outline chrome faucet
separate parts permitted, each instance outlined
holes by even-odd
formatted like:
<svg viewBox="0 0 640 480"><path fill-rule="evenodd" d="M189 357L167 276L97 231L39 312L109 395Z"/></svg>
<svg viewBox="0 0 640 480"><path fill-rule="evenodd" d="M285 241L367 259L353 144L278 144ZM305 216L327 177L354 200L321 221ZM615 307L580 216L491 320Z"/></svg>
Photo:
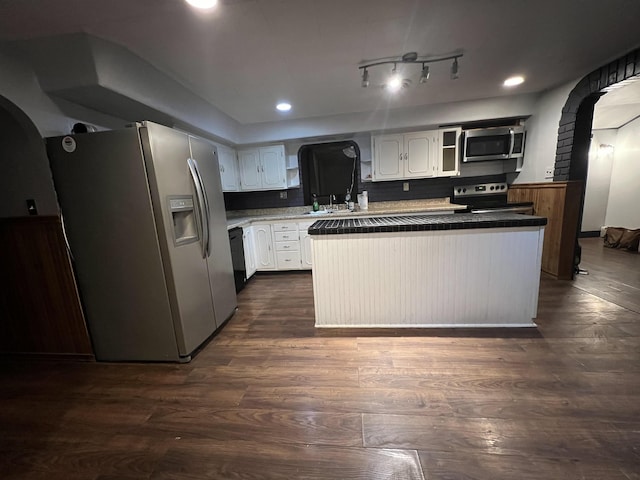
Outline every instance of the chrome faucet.
<svg viewBox="0 0 640 480"><path fill-rule="evenodd" d="M333 202L336 200L335 195L331 194L329 197L330 201L330 203L329 207L332 211L333 207Z"/></svg>

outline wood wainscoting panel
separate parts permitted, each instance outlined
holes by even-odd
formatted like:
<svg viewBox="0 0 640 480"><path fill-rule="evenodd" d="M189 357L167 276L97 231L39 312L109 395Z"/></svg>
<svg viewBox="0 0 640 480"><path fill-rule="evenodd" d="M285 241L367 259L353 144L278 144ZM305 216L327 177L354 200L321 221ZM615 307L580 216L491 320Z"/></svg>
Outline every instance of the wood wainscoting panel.
<svg viewBox="0 0 640 480"><path fill-rule="evenodd" d="M533 202L534 215L546 217L548 221L545 231L542 261L542 271L550 274L559 279L569 279L573 278L574 262L574 250L576 241L582 189L582 182L577 181L555 182L516 184L511 185L508 191L508 202Z"/></svg>
<svg viewBox="0 0 640 480"><path fill-rule="evenodd" d="M60 218L54 215L0 219L0 247L2 254L0 258L0 353L12 353L76 355L93 357L93 353L63 232Z"/></svg>

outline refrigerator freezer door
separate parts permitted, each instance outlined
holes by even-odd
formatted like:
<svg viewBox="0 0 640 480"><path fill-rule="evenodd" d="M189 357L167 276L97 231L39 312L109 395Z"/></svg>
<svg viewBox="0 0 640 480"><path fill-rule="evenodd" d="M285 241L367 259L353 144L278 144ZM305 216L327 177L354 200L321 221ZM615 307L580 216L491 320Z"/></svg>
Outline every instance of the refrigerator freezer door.
<svg viewBox="0 0 640 480"><path fill-rule="evenodd" d="M137 128L125 130L95 133L47 139L47 149L59 203L61 207L87 321L97 359L109 361L175 361L179 358L169 299L144 162Z"/></svg>
<svg viewBox="0 0 640 480"><path fill-rule="evenodd" d="M187 160L191 157L188 135L147 121L140 130L147 168L149 173L152 199L155 206L155 215L158 226L160 243L165 259L165 273L168 279L169 295L171 299L179 351L182 356L189 355L213 333L216 327L211 298L207 266L202 254L202 234L199 242L176 246L173 237L172 215L170 209L170 199L176 196L191 195L196 199L197 193ZM201 218L204 214L204 205L199 205L197 209ZM204 224L200 217L199 228Z"/></svg>
<svg viewBox="0 0 640 480"><path fill-rule="evenodd" d="M210 212L209 225L209 254L207 258L211 295L213 299L213 306L218 327L234 313L237 303L226 216L217 155L215 147L211 144L201 139L190 137L192 157L196 160L198 169L203 182Z"/></svg>

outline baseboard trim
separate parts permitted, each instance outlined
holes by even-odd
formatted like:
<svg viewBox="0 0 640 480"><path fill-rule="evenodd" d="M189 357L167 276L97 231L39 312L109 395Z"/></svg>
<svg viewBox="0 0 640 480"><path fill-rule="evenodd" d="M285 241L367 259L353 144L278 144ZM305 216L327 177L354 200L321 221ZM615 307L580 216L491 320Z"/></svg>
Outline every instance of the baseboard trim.
<svg viewBox="0 0 640 480"><path fill-rule="evenodd" d="M96 360L94 354L61 353L35 352L0 352L0 361L17 360L64 360L84 362L95 362Z"/></svg>
<svg viewBox="0 0 640 480"><path fill-rule="evenodd" d="M600 237L600 231L598 230L596 231L586 231L580 232L579 238L585 238Z"/></svg>

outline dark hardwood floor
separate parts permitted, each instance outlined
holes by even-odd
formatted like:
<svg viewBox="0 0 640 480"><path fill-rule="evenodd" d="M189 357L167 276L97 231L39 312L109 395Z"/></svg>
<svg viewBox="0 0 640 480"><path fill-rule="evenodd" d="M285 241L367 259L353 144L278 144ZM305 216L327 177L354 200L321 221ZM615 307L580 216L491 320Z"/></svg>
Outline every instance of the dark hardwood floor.
<svg viewBox="0 0 640 480"><path fill-rule="evenodd" d="M583 239L583 265L590 273L571 282L542 277L537 330L315 330L310 273L257 275L239 296L240 310L190 364L118 364L4 360L0 365L0 478L4 480L273 479L575 479L640 480L640 255L602 248L601 239Z"/></svg>

